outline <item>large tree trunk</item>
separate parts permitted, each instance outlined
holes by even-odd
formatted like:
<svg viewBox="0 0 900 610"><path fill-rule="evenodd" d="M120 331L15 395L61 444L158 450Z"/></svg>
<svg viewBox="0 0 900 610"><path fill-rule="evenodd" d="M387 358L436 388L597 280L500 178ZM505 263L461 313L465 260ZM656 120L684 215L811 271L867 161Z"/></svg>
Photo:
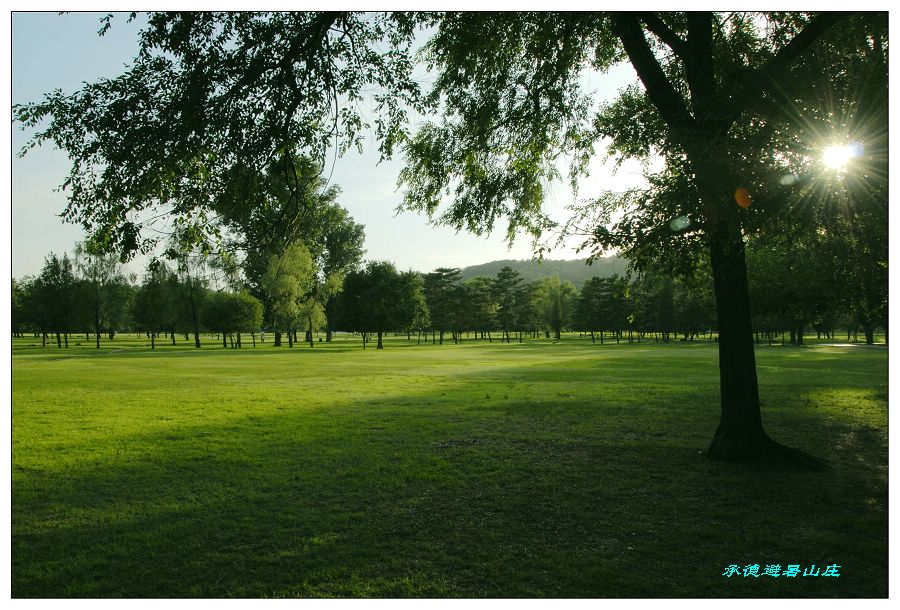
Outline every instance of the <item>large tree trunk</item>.
<svg viewBox="0 0 900 610"><path fill-rule="evenodd" d="M275 332L274 342L274 346L276 347L280 347L281 345L281 334L280 330Z"/></svg>
<svg viewBox="0 0 900 610"><path fill-rule="evenodd" d="M710 448L711 456L729 460L747 460L758 456L764 448L767 440L761 420L750 312L750 303L743 243L739 231L732 231L730 235L710 236L710 249L719 332L719 355L721 418Z"/></svg>
<svg viewBox="0 0 900 610"><path fill-rule="evenodd" d="M708 225L707 236L711 259L718 324L721 416L719 424L709 449L710 456L729 461L757 460L821 470L823 462L801 451L784 446L770 439L764 430L761 419L751 317L751 308L743 239L735 208L728 207L732 202L708 200L706 210L712 221ZM723 207L715 208L716 203Z"/></svg>

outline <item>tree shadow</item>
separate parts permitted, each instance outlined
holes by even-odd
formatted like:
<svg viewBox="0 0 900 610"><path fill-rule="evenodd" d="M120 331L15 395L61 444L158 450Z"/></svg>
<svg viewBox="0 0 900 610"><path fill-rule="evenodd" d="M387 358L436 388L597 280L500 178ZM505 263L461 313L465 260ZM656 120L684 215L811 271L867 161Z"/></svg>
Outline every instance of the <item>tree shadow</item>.
<svg viewBox="0 0 900 610"><path fill-rule="evenodd" d="M886 451L869 436L856 434L837 447L839 467L829 474L767 473L701 459L713 424L706 411L690 412L691 399L659 396L654 401L599 405L579 393L540 392L503 399L499 392L514 378L557 390L564 380L550 367L523 366L484 372L498 396L473 400L473 388L485 385L476 375L436 398L426 387L419 393L383 394L362 404L337 404L314 410L287 408L273 415L239 414L216 425L178 425L115 439L121 453L59 465L27 466L21 454L13 454L12 592L15 597L228 597L311 596L390 597L849 597L886 595ZM730 563L835 562L854 567L854 578L757 583L725 581L720 574ZM821 423L814 411L803 409L786 422L792 430L810 430ZM842 434L850 423L836 421L824 438ZM653 565L654 578L646 578L647 564Z"/></svg>

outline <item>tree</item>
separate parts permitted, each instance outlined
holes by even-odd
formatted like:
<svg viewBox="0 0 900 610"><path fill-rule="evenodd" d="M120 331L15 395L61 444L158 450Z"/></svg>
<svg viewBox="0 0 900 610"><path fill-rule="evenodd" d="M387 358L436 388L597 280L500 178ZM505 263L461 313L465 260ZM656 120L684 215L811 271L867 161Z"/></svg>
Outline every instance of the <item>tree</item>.
<svg viewBox="0 0 900 610"><path fill-rule="evenodd" d="M187 251L176 251L173 257L175 261L175 271L172 278L171 294L174 300L175 315L177 326L186 334L190 331L193 335L195 348L200 349L201 345L200 334L202 313L208 289L206 257Z"/></svg>
<svg viewBox="0 0 900 610"><path fill-rule="evenodd" d="M295 242L288 246L280 256L274 254L270 257L267 269L260 281L261 288L267 298L271 322L275 331L275 347L281 346L281 330L287 331L289 347L293 347L293 335L298 319L301 303L311 291L314 284L316 271L311 255L303 243Z"/></svg>
<svg viewBox="0 0 900 610"><path fill-rule="evenodd" d="M30 303L31 315L44 336L49 332L55 332L57 347L62 349L63 339L68 349L68 333L72 330L76 317L77 289L72 263L65 253L60 259L55 253L50 253L45 259L43 268L32 284L30 294Z"/></svg>
<svg viewBox="0 0 900 610"><path fill-rule="evenodd" d="M228 347L227 339L230 333L234 331L237 325L236 309L231 293L224 291L215 291L208 294L204 300L202 312L203 323L205 328L221 336L223 349Z"/></svg>
<svg viewBox="0 0 900 610"><path fill-rule="evenodd" d="M383 332L407 330L415 324L417 315L421 315L424 298L421 279L417 273L413 272L398 273L393 263L372 261L368 263L364 269L348 273L341 298L341 325L347 330L359 332L363 335L363 348L367 342L367 335L374 332L377 337L377 349L383 349Z"/></svg>
<svg viewBox="0 0 900 610"><path fill-rule="evenodd" d="M30 281L26 278L18 282L12 277L11 290L11 330L14 337L20 337L27 320L27 313L25 309L25 304L27 300L27 292L30 288Z"/></svg>
<svg viewBox="0 0 900 610"><path fill-rule="evenodd" d="M247 290L242 290L234 295L234 299L236 310L236 322L235 329L238 334L238 348L241 344L241 332L247 332L251 334L252 342L254 347L256 346L255 339L255 334L261 327L263 320L263 304Z"/></svg>
<svg viewBox="0 0 900 610"><path fill-rule="evenodd" d="M400 319L404 323L402 329L410 333L414 331L420 333L431 325L430 315L424 291L424 279L421 273L411 271L400 273L399 284L399 295L401 312Z"/></svg>
<svg viewBox="0 0 900 610"><path fill-rule="evenodd" d="M155 351L155 339L160 331L166 327L172 318L168 288L169 278L169 271L165 265L157 262L149 265L146 271L142 282L135 295L133 303L133 316L138 328L148 333L151 340L151 349Z"/></svg>
<svg viewBox="0 0 900 610"><path fill-rule="evenodd" d="M574 324L576 329L589 332L591 336L592 343L595 343L595 331L601 329L600 317L601 301L601 278L594 276L585 281L579 294L574 313Z"/></svg>
<svg viewBox="0 0 900 610"><path fill-rule="evenodd" d="M562 330L571 324L572 310L577 297L577 290L571 282L565 280L561 282L558 275L552 278L547 278L542 281L544 301L541 308L541 314L543 322L546 328L553 333L556 340L560 340Z"/></svg>
<svg viewBox="0 0 900 610"><path fill-rule="evenodd" d="M519 294L521 281L519 274L508 266L503 266L492 282L492 292L494 300L497 304L496 320L507 343L510 342L509 329L514 328L519 317L517 313L517 298L522 299Z"/></svg>
<svg viewBox="0 0 900 610"><path fill-rule="evenodd" d="M510 238L519 228L538 236L550 223L541 210L547 182L558 177L561 154L572 159L569 175L573 185L584 173L597 145L608 136L614 153L641 158L661 154L666 163L646 191L592 203L591 243L598 248L622 247L640 264L707 251L711 262L719 332L721 418L709 450L712 456L733 460L768 459L816 462L769 439L761 423L743 237L755 222L780 211L769 188L750 195L760 181L789 169L791 151L780 146L805 129L807 101L822 95L846 54L878 56L886 73L887 28L884 13L656 13L449 13L356 15L344 13L164 13L151 15L136 59L122 76L89 84L75 94L51 93L40 103L15 106L16 120L31 127L50 119L31 144L53 140L73 158L66 218L80 223L103 243L129 254L147 243L131 217L152 205L169 210L200 239L218 229L207 221L210 203L240 168L265 168L275 159L292 167L299 150L308 153L320 166L333 141L340 152L360 143L365 123L357 103L366 87L376 87L374 126L383 157L402 145L407 164L400 177L406 207L430 213L449 225L481 233L492 230L498 217L508 217ZM624 58L633 66L642 85L625 90L616 102L596 113L580 77L589 69L604 71ZM420 25L431 33L423 57L434 75L434 88L423 94L413 74L412 48ZM404 129L407 106L426 114L441 114L441 122L425 122L411 138ZM622 203L630 208L613 230L603 227ZM821 70L817 87L807 86L811 66ZM680 230L674 237L668 228L675 219ZM445 192L453 199L441 210Z"/></svg>
<svg viewBox="0 0 900 610"><path fill-rule="evenodd" d="M95 345L99 350L101 332L104 327L110 329L110 312L117 307L116 301L121 297L119 286L127 281L125 272L117 256L99 252L90 242L76 245L75 252L75 266L79 273L82 287L80 294L81 305L86 311L95 335Z"/></svg>
<svg viewBox="0 0 900 610"><path fill-rule="evenodd" d="M439 335L439 341L442 345L445 331L454 327L454 318L456 311L454 304L455 296L454 288L460 281L460 268L445 268L441 267L424 276L424 291L433 331L437 331Z"/></svg>
<svg viewBox="0 0 900 610"><path fill-rule="evenodd" d="M471 328L477 332L481 332L482 340L487 332L488 340L492 342L490 331L495 328L497 305L493 297L491 278L479 276L464 283L466 294L466 299L471 308Z"/></svg>
<svg viewBox="0 0 900 610"><path fill-rule="evenodd" d="M311 348L314 346L313 336L314 332L319 330L325 324L325 314L322 305L315 295L315 290L313 294L300 302L298 310L298 319L303 323L306 335L306 340L309 344Z"/></svg>

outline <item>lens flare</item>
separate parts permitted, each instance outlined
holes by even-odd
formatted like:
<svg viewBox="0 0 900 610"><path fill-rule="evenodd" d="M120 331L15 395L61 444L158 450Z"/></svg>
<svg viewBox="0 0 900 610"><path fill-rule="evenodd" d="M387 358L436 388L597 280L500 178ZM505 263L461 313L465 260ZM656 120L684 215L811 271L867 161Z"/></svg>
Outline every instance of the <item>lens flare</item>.
<svg viewBox="0 0 900 610"><path fill-rule="evenodd" d="M738 206L746 210L751 204L751 197L750 193L747 189L743 187L739 187L735 192L734 196Z"/></svg>
<svg viewBox="0 0 900 610"><path fill-rule="evenodd" d="M793 174L788 174L781 177L779 181L781 185L786 186L794 185L793 184L798 181L799 177Z"/></svg>
<svg viewBox="0 0 900 610"><path fill-rule="evenodd" d="M861 156L863 151L862 146L858 141L853 143L842 145L836 145L830 146L824 150L822 158L823 163L828 167L832 169L838 170L842 169L853 159Z"/></svg>
<svg viewBox="0 0 900 610"><path fill-rule="evenodd" d="M672 231L677 232L681 231L689 227L691 222L688 216L684 215L677 217L670 221L670 227Z"/></svg>

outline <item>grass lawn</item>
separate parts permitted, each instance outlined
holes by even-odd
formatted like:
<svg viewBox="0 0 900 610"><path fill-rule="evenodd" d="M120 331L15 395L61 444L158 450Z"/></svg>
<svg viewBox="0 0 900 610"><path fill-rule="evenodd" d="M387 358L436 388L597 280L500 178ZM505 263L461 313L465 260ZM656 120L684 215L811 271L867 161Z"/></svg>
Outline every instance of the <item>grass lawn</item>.
<svg viewBox="0 0 900 610"><path fill-rule="evenodd" d="M426 345L391 337L385 351L363 350L357 340L275 349L270 345L225 351L210 338L202 350L161 344L155 352L122 335L99 351L86 341L65 351L29 338L12 341L12 593L14 597L186 597L401 596L448 597L882 597L887 595L887 350L883 347L758 347L757 354L764 423L773 438L830 460L834 468L824 473L771 472L709 460L704 454L719 419L717 350L713 344L595 345L572 338L559 343ZM722 577L728 565L840 565L840 577Z"/></svg>

